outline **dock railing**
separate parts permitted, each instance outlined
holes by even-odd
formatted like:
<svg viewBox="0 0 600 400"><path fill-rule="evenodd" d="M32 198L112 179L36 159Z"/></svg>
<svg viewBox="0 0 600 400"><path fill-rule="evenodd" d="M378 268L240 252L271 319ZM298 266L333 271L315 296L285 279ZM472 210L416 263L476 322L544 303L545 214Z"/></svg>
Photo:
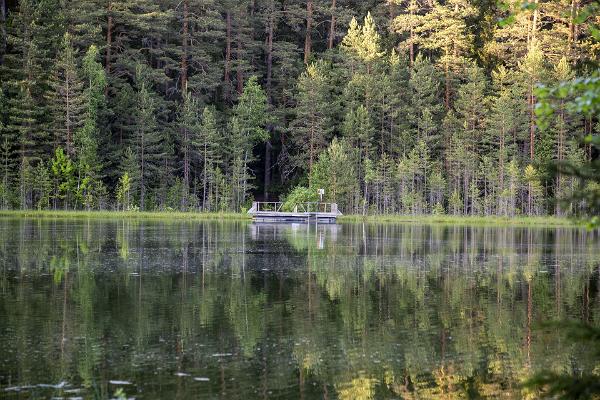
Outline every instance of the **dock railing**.
<svg viewBox="0 0 600 400"><path fill-rule="evenodd" d="M263 212L283 212L306 213L329 213L337 215L339 213L337 203L307 202L303 202L295 204L293 210L284 210L283 208L284 202L253 202L252 207L248 212L250 213Z"/></svg>

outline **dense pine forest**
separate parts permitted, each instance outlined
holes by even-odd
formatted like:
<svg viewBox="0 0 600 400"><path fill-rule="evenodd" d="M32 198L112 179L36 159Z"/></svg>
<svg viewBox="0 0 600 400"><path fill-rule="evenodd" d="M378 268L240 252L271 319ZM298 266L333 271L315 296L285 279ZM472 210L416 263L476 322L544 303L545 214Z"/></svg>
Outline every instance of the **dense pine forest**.
<svg viewBox="0 0 600 400"><path fill-rule="evenodd" d="M324 188L326 200L337 202L344 213L374 214L379 213L482 215L576 215L585 205L583 201L557 202L572 195L580 183L575 176L555 172L556 161L578 166L599 156L582 138L600 131L598 117L571 112L566 99L555 100L553 118L540 130L536 112L538 87L591 75L598 67L600 44L593 33L599 17L587 11L585 0L541 0L512 4L481 0L0 0L0 209L81 209L243 211L254 200L315 200L317 188Z"/></svg>

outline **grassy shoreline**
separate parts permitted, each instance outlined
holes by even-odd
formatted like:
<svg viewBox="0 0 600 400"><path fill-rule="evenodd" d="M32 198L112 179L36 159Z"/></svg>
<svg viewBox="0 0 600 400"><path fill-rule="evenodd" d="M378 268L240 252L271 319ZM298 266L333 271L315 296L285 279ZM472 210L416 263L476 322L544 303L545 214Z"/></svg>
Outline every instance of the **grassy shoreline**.
<svg viewBox="0 0 600 400"><path fill-rule="evenodd" d="M440 224L471 225L531 226L551 227L562 226L581 226L585 224L568 218L561 218L552 216L534 217L519 216L514 218L491 216L462 216L440 215L423 215L419 216L403 215L373 215L369 216L355 215L345 215L338 218L339 222L393 223ZM251 217L244 213L224 213L182 212L143 212L95 211L85 211L45 210L41 211L33 210L0 210L0 218L31 218L44 219L79 218L102 219L121 219L190 220L194 221L215 220L249 221Z"/></svg>
<svg viewBox="0 0 600 400"><path fill-rule="evenodd" d="M422 215L418 216L406 215L375 215L369 216L353 215L339 217L339 221L346 222L390 223L409 223L432 224L480 225L519 226L531 226L550 227L569 226L573 227L580 226L584 226L585 222L571 219L551 216L537 216L533 217L525 216L518 216L513 218L496 216L464 216L442 215Z"/></svg>
<svg viewBox="0 0 600 400"><path fill-rule="evenodd" d="M73 211L61 210L0 210L0 218L28 218L51 219L87 218L94 219L151 219L162 220L166 219L183 220L195 220L199 221L208 220L251 220L250 216L242 213L190 212L145 212L127 211L123 212L119 211L91 211L77 210Z"/></svg>

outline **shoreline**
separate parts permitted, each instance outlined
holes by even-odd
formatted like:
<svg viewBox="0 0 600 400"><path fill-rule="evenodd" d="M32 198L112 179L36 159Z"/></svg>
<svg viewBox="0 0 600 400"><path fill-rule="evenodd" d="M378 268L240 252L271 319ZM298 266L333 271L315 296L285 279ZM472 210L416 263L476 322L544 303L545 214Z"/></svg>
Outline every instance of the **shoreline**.
<svg viewBox="0 0 600 400"><path fill-rule="evenodd" d="M389 214L387 215L373 215L369 216L355 215L349 215L338 218L340 222L392 223L434 224L445 225L484 225L538 227L585 227L585 221L577 220L565 217L545 216L518 216L514 217L490 216L464 216L442 215L419 215L417 216L411 215Z"/></svg>
<svg viewBox="0 0 600 400"><path fill-rule="evenodd" d="M399 223L432 224L481 225L560 227L583 227L585 222L564 217L546 216L538 216L532 217L524 216L510 217L488 216L463 216L441 215L424 215L416 216L410 215L391 214L387 215L372 215L368 216L356 215L343 215L338 218L338 222L356 223L360 222L371 223ZM212 212L163 212L111 211L57 210L0 210L0 218L64 219L78 219L82 218L95 219L137 219L209 221L221 220L242 221L251 221L251 216L244 213L226 212L222 213Z"/></svg>

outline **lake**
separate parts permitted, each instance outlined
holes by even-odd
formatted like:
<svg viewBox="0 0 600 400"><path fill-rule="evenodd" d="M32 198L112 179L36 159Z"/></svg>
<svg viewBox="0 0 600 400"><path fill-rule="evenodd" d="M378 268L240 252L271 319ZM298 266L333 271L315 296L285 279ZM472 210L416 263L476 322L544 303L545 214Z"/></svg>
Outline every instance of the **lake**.
<svg viewBox="0 0 600 400"><path fill-rule="evenodd" d="M586 349L572 344L554 329L540 327L540 322L566 318L594 322L600 310L600 241L597 234L574 228L538 228L394 224L282 225L256 225L249 222L176 222L133 220L38 220L1 218L0 224L0 398L121 398L278 399L523 398L522 379L541 369L565 371L595 368L596 362Z"/></svg>

